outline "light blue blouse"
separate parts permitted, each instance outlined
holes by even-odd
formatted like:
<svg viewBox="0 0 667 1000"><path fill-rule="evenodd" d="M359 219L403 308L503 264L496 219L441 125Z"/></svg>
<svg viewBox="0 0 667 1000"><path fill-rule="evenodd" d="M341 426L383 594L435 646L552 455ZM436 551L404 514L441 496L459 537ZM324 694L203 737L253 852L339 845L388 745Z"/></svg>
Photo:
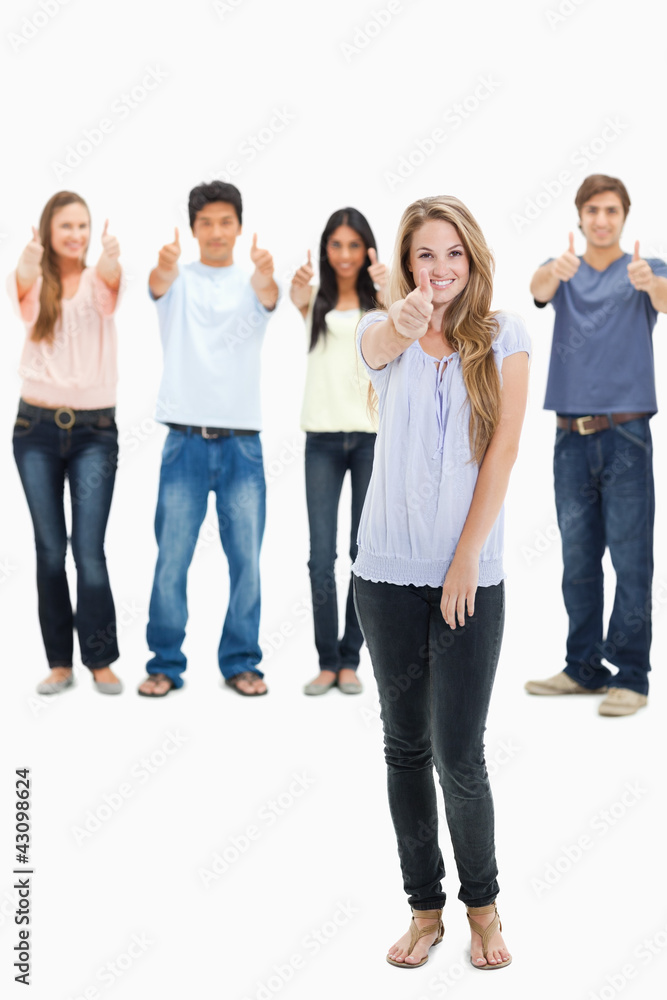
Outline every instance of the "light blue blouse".
<svg viewBox="0 0 667 1000"><path fill-rule="evenodd" d="M357 330L357 349L378 397L379 423L372 474L358 528L358 556L351 570L358 576L374 582L440 587L444 581L470 507L479 468L471 457L469 438L470 409L457 352L439 361L425 353L417 340L381 370L371 369L364 358L361 343L363 334L370 324L386 319L386 313L374 312L362 317ZM498 312L499 331L491 347L500 372L504 357L523 350L530 355L530 339L523 321L518 315ZM502 509L481 551L479 565L479 586L493 586L503 580L503 513Z"/></svg>

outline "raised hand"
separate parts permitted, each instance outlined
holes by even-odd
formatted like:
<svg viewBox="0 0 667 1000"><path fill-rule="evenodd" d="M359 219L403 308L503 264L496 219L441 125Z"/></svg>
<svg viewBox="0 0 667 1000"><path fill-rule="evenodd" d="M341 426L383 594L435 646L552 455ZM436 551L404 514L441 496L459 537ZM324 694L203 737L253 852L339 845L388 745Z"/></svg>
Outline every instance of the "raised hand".
<svg viewBox="0 0 667 1000"><path fill-rule="evenodd" d="M568 250L560 256L552 261L551 267L553 275L561 281L569 281L576 273L580 265L580 259L576 256L574 246L574 234L570 231Z"/></svg>
<svg viewBox="0 0 667 1000"><path fill-rule="evenodd" d="M650 266L646 260L640 258L639 251L639 241L635 241L633 259L627 266L628 276L631 283L636 290L648 292L652 283L654 275Z"/></svg>
<svg viewBox="0 0 667 1000"><path fill-rule="evenodd" d="M433 311L433 293L427 269L423 268L419 274L419 284L405 299L395 302L390 308L388 314L397 332L401 335L412 340L417 340L426 334Z"/></svg>
<svg viewBox="0 0 667 1000"><path fill-rule="evenodd" d="M25 247L19 259L17 267L17 277L20 284L25 287L31 286L42 273L41 262L43 256L44 250L38 230L33 226L32 228L33 238Z"/></svg>
<svg viewBox="0 0 667 1000"><path fill-rule="evenodd" d="M158 270L163 274L170 277L177 269L177 262L181 252L178 227L174 229L174 241L165 245L160 249L158 256Z"/></svg>
<svg viewBox="0 0 667 1000"><path fill-rule="evenodd" d="M116 262L120 254L120 248L119 243L116 237L109 234L108 229L109 222L108 218L105 222L103 231L101 236L101 240L103 249L103 253L109 261Z"/></svg>
<svg viewBox="0 0 667 1000"><path fill-rule="evenodd" d="M385 286L387 278L387 268L385 264L379 262L375 248L371 247L368 250L368 255L371 263L367 270L370 277L374 284L382 290Z"/></svg>
<svg viewBox="0 0 667 1000"><path fill-rule="evenodd" d="M311 253L309 249L307 252L307 263L299 267L296 271L292 279L290 289L290 297L295 306L300 310L305 319L307 313L312 289L310 283L314 275L314 270L311 261Z"/></svg>
<svg viewBox="0 0 667 1000"><path fill-rule="evenodd" d="M270 278L273 275L274 265L272 256L268 250L260 249L257 244L257 234L254 233L250 253L251 260L255 267L257 273L266 278Z"/></svg>
<svg viewBox="0 0 667 1000"><path fill-rule="evenodd" d="M309 249L307 252L307 263L298 268L293 276L291 284L293 288L302 288L309 285L314 275L314 269L311 262L311 253Z"/></svg>

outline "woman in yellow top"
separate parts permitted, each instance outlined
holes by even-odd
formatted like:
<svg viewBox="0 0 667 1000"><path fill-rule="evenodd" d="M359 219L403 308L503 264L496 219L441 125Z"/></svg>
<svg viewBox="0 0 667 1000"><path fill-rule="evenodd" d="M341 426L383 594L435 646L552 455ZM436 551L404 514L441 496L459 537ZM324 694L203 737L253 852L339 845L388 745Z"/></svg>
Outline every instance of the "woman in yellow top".
<svg viewBox="0 0 667 1000"><path fill-rule="evenodd" d="M342 692L352 694L363 690L356 674L363 639L354 607L351 580L347 598L343 637L338 639L338 608L334 571L339 499L346 472L350 471L352 494L350 556L353 562L357 553L357 530L372 467L376 432L367 410L368 378L357 362L355 343L356 326L363 313L380 305L387 268L378 262L373 233L363 214L350 207L338 210L329 218L321 238L319 255L320 287L311 286L314 272L308 251L308 263L297 270L291 283L290 298L305 318L309 337L309 351L301 426L306 433L305 476L310 535L310 557L309 562L315 637L321 673L303 688L307 695L320 695L337 685Z"/></svg>

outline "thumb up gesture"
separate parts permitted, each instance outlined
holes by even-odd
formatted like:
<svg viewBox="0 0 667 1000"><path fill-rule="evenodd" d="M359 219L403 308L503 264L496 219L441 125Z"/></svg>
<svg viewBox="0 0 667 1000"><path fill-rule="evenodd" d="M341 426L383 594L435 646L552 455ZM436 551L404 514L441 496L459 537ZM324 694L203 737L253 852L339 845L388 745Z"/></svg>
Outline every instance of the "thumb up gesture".
<svg viewBox="0 0 667 1000"><path fill-rule="evenodd" d="M33 236L31 241L26 245L19 259L17 267L17 277L20 284L24 287L28 287L32 285L42 273L41 266L41 261L43 256L44 250L38 230L33 226L32 229Z"/></svg>
<svg viewBox="0 0 667 1000"><path fill-rule="evenodd" d="M290 290L290 297L295 306L302 311L305 316L309 304L311 292L310 283L314 276L314 269L312 265L310 249L307 252L307 262L299 267L292 278Z"/></svg>
<svg viewBox="0 0 667 1000"><path fill-rule="evenodd" d="M627 266L628 276L630 281L634 288L640 291L649 291L653 277L653 272L648 262L639 256L639 241L635 241L633 259Z"/></svg>
<svg viewBox="0 0 667 1000"><path fill-rule="evenodd" d="M386 265L378 261L377 253L375 248L369 246L368 251L368 256L371 263L367 270L370 277L380 294L378 298L381 298L387 281L387 269Z"/></svg>
<svg viewBox="0 0 667 1000"><path fill-rule="evenodd" d="M256 272L262 275L270 278L273 273L274 265L272 256L268 250L260 249L257 244L257 234L254 233L250 254L251 260L255 267Z"/></svg>
<svg viewBox="0 0 667 1000"><path fill-rule="evenodd" d="M116 262L120 255L120 248L118 240L115 236L109 234L108 230L109 220L106 218L101 238L103 250L103 255L107 258L109 262Z"/></svg>
<svg viewBox="0 0 667 1000"><path fill-rule="evenodd" d="M552 274L561 281L569 281L576 273L580 265L580 259L575 255L574 242L574 234L570 231L568 250L552 262Z"/></svg>
<svg viewBox="0 0 667 1000"><path fill-rule="evenodd" d="M160 277L169 278L173 277L175 273L178 269L177 262L181 252L178 227L174 229L174 241L165 245L160 249L158 256L158 269Z"/></svg>
<svg viewBox="0 0 667 1000"><path fill-rule="evenodd" d="M423 268L419 273L419 284L405 299L396 301L390 308L388 314L397 332L401 335L412 340L417 340L426 334L433 311L433 293L427 269Z"/></svg>

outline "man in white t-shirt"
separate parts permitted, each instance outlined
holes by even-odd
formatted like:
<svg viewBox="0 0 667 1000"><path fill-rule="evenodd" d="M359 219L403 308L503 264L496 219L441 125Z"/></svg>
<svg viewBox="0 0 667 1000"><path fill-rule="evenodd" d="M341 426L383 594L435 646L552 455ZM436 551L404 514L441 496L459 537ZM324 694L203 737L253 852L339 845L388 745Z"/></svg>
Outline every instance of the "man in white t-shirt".
<svg viewBox="0 0 667 1000"><path fill-rule="evenodd" d="M173 242L160 249L158 264L149 276L149 292L157 307L164 358L164 367L155 417L170 428L163 450L155 525L159 551L150 603L147 642L154 655L147 665L148 676L137 690L144 696L161 697L182 686L186 659L181 649L187 621L187 574L206 512L209 491L215 492L221 542L229 563L230 599L218 652L219 665L226 684L242 695L257 696L268 691L258 666L262 655L258 640L260 609L259 556L265 521L265 483L260 438L260 353L268 318L278 302L279 290L273 276L273 261L269 252L258 248L255 233L250 254L255 270L251 276L233 262L233 248L242 230L242 201L237 187L216 180L192 189L189 199L190 225L200 249L200 260L179 268L180 247L178 229Z"/></svg>

